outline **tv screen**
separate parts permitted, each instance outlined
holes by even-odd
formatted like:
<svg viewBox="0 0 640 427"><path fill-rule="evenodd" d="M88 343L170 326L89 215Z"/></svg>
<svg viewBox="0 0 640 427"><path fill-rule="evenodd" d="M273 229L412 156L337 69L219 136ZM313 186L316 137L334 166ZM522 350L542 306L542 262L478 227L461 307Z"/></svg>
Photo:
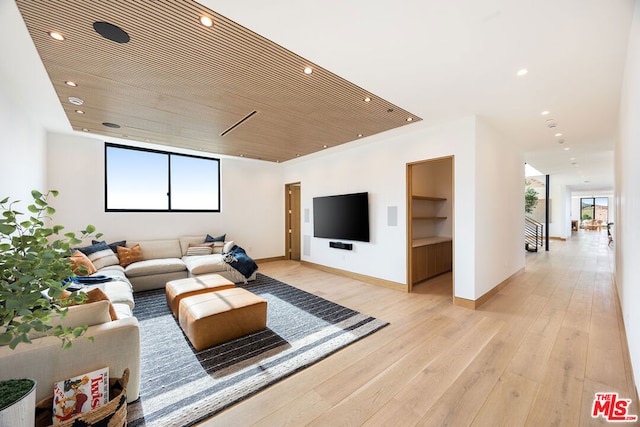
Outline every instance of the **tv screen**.
<svg viewBox="0 0 640 427"><path fill-rule="evenodd" d="M357 193L313 198L313 213L314 237L325 238L331 238L348 240L369 242L369 224L368 193Z"/></svg>

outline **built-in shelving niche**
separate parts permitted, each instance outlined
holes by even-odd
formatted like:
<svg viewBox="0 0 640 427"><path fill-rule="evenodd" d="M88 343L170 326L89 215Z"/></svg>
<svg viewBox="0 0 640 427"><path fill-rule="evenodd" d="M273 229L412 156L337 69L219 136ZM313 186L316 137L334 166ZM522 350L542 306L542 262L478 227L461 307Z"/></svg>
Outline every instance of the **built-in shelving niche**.
<svg viewBox="0 0 640 427"><path fill-rule="evenodd" d="M428 279L452 270L453 250L452 240L453 234L453 157L446 157L413 163L408 165L408 209L409 215L408 234L410 243L408 249L408 263L409 291L417 284L427 283Z"/></svg>

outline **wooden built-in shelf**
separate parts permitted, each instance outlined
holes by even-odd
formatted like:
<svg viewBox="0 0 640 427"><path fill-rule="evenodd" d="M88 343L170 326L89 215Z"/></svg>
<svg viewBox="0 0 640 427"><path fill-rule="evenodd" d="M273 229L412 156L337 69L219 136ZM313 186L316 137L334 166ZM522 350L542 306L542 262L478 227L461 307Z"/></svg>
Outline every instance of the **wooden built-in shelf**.
<svg viewBox="0 0 640 427"><path fill-rule="evenodd" d="M430 237L417 238L412 240L412 247L426 246L446 242L452 242L452 237L436 236L428 236Z"/></svg>
<svg viewBox="0 0 640 427"><path fill-rule="evenodd" d="M445 201L448 199L440 197L422 196L416 195L412 195L412 199L420 200L433 201Z"/></svg>
<svg viewBox="0 0 640 427"><path fill-rule="evenodd" d="M414 217L411 219L418 220L443 220L447 219L447 217L435 216L417 216L419 217Z"/></svg>

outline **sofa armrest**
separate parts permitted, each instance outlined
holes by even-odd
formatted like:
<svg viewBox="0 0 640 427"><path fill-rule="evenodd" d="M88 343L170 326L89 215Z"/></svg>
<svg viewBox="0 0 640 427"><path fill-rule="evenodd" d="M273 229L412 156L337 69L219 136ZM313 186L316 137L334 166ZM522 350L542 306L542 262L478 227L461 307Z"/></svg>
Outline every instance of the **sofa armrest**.
<svg viewBox="0 0 640 427"><path fill-rule="evenodd" d="M53 395L53 384L58 381L103 367L108 365L110 377L120 377L126 367L130 369L130 377L127 389L127 401L131 402L139 398L140 380L140 340L138 320L134 317L130 317L88 327L85 337L93 336L93 343L85 338L76 339L70 349L62 349L60 340L56 337L48 336L31 340L33 344L20 344L13 351L7 346L0 346L0 379L21 378L30 378L37 381L36 399L39 401Z"/></svg>

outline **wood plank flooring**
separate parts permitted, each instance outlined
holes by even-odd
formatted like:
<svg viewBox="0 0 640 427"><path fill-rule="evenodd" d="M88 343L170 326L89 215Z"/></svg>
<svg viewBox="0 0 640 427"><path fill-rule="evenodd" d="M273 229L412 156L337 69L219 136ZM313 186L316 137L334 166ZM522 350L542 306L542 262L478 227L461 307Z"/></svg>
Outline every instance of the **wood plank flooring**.
<svg viewBox="0 0 640 427"><path fill-rule="evenodd" d="M260 264L260 272L343 305L390 322L389 326L204 422L202 426L445 426L587 426L608 424L604 419L590 417L595 392L618 392L620 397L633 400L629 414L639 413L619 304L612 278L613 250L607 246L606 232L580 231L567 241L552 241L550 252L527 253L526 270L478 310L474 311L451 305L451 274L443 275L415 287L411 294L376 286L302 266L297 262L279 261Z"/></svg>

